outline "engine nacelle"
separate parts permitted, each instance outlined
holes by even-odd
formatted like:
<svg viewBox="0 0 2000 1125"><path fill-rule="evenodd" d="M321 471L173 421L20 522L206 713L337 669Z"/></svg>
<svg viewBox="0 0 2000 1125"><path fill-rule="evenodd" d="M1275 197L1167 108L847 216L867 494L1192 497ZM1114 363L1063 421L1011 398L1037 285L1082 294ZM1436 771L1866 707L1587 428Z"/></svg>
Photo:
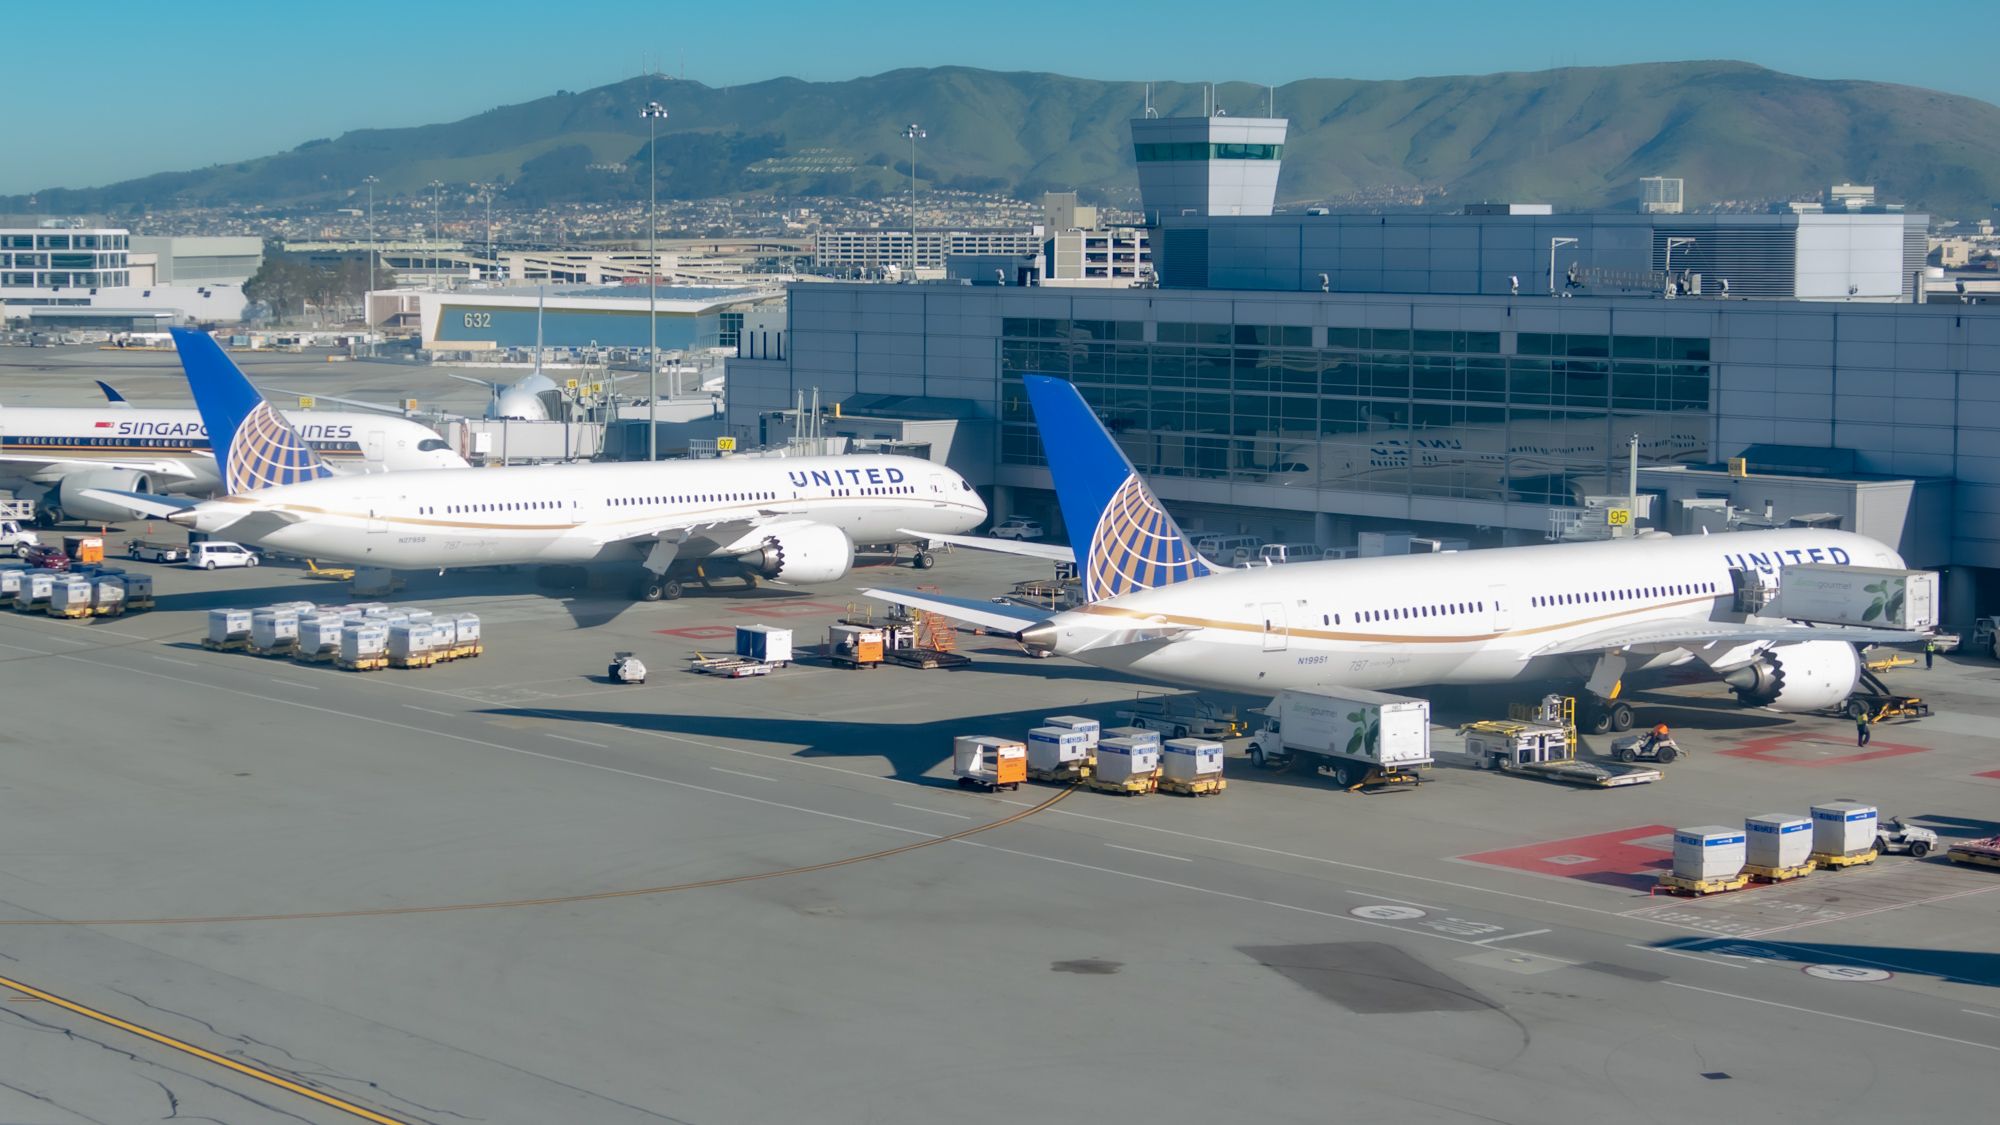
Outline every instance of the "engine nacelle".
<svg viewBox="0 0 2000 1125"><path fill-rule="evenodd" d="M1839 705L1851 695L1859 679L1862 664L1852 643L1836 641L1808 641L1775 645L1760 655L1753 663L1729 672L1722 678L1744 703L1789 713L1811 712Z"/></svg>
<svg viewBox="0 0 2000 1125"><path fill-rule="evenodd" d="M822 524L811 524L784 528L766 538L759 547L741 556L739 560L748 570L772 580L792 584L811 584L839 579L852 568L854 545L840 529Z"/></svg>
<svg viewBox="0 0 2000 1125"><path fill-rule="evenodd" d="M153 491L150 478L145 472L123 469L94 469L66 473L43 497L44 506L61 510L65 518L107 523L134 518L131 510L83 496L85 490L100 489L145 493Z"/></svg>

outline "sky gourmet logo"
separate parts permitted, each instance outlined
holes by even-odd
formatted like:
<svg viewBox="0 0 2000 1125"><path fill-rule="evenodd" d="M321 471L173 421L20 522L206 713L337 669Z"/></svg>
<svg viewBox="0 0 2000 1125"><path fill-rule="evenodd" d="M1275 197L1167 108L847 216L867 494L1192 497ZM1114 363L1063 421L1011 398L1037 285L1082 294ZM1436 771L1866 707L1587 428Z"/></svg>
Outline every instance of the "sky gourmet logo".
<svg viewBox="0 0 2000 1125"><path fill-rule="evenodd" d="M1093 535L1084 576L1086 600L1093 601L1138 590L1155 588L1209 573L1210 567L1192 550L1169 515L1159 505L1137 474L1129 475L1103 509Z"/></svg>
<svg viewBox="0 0 2000 1125"><path fill-rule="evenodd" d="M238 428L230 444L225 468L227 493L235 494L325 477L331 474L300 437L265 403L259 402Z"/></svg>

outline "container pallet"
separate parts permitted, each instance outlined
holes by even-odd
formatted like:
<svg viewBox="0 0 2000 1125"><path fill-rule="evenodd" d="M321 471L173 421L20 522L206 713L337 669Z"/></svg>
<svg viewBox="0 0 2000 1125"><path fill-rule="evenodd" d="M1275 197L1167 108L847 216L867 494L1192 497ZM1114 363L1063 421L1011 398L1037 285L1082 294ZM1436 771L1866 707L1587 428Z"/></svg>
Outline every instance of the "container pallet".
<svg viewBox="0 0 2000 1125"><path fill-rule="evenodd" d="M435 652L431 652L403 657L396 657L392 656L385 658L389 667L409 669L410 668L426 668L434 666L442 661L441 655Z"/></svg>
<svg viewBox="0 0 2000 1125"><path fill-rule="evenodd" d="M957 783L960 788L971 789L980 789L986 792L996 792L1002 790L1019 790L1020 782L1002 782L974 777L962 776L957 778Z"/></svg>
<svg viewBox="0 0 2000 1125"><path fill-rule="evenodd" d="M39 601L28 601L17 597L12 604L15 612L23 614L32 614L45 611L48 604L47 600Z"/></svg>
<svg viewBox="0 0 2000 1125"><path fill-rule="evenodd" d="M246 646L246 650L252 655L269 659L281 659L290 657L297 651L295 643L283 646L268 648L263 648L252 645Z"/></svg>
<svg viewBox="0 0 2000 1125"><path fill-rule="evenodd" d="M1158 780L1158 791L1193 796L1204 796L1218 794L1226 789L1226 780L1220 777L1206 777L1189 780L1180 780L1163 777Z"/></svg>
<svg viewBox="0 0 2000 1125"><path fill-rule="evenodd" d="M2000 837L1992 840L1970 842L1953 845L1946 852L1947 859L1954 863L1966 865L2000 869Z"/></svg>
<svg viewBox="0 0 2000 1125"><path fill-rule="evenodd" d="M1062 768L1051 770L1045 770L1029 767L1027 776L1033 780L1061 784L1072 784L1085 781L1090 775L1088 763L1071 763Z"/></svg>
<svg viewBox="0 0 2000 1125"><path fill-rule="evenodd" d="M74 619L88 617L93 614L88 606L71 609L58 609L51 607L45 610L48 616L67 619Z"/></svg>
<svg viewBox="0 0 2000 1125"><path fill-rule="evenodd" d="M98 607L91 611L93 615L112 617L121 616L127 611L128 607L125 603L121 602L117 606Z"/></svg>
<svg viewBox="0 0 2000 1125"><path fill-rule="evenodd" d="M923 648L886 649L886 659L905 666L926 670L968 666L972 658L962 653Z"/></svg>
<svg viewBox="0 0 2000 1125"><path fill-rule="evenodd" d="M206 637L200 642L202 647L211 651L221 652L246 651L249 647L248 637L244 638L218 641Z"/></svg>
<svg viewBox="0 0 2000 1125"><path fill-rule="evenodd" d="M449 650L449 659L460 659L477 657L483 654L483 643L476 643L456 646Z"/></svg>
<svg viewBox="0 0 2000 1125"><path fill-rule="evenodd" d="M1748 886L1751 876L1747 873L1740 873L1729 878L1704 880L1685 878L1669 872L1660 875L1656 891L1678 895L1695 896L1736 891Z"/></svg>
<svg viewBox="0 0 2000 1125"><path fill-rule="evenodd" d="M730 678L738 678L769 675L776 666L769 663L731 656L725 657L706 657L697 655L690 658L690 671L702 674Z"/></svg>
<svg viewBox="0 0 2000 1125"><path fill-rule="evenodd" d="M361 672L385 669L390 666L387 656L378 656L352 661L343 660L336 657L334 662L340 669Z"/></svg>
<svg viewBox="0 0 2000 1125"><path fill-rule="evenodd" d="M1747 863L1742 872L1758 882L1772 883L1785 881L1801 877L1810 873L1816 869L1816 862L1809 858L1805 863L1790 867L1770 867Z"/></svg>
<svg viewBox="0 0 2000 1125"><path fill-rule="evenodd" d="M1154 793L1158 786L1158 778L1150 775L1129 778L1121 782L1109 781L1092 775L1084 780L1084 784L1094 790L1127 796Z"/></svg>
<svg viewBox="0 0 2000 1125"><path fill-rule="evenodd" d="M291 657L294 662L312 664L325 664L338 663L338 652L332 648L315 652L307 652L303 650L294 650Z"/></svg>
<svg viewBox="0 0 2000 1125"><path fill-rule="evenodd" d="M1811 859L1817 868L1834 869L1871 864L1879 857L1879 852L1871 850L1850 855L1838 855L1816 852L1812 854Z"/></svg>

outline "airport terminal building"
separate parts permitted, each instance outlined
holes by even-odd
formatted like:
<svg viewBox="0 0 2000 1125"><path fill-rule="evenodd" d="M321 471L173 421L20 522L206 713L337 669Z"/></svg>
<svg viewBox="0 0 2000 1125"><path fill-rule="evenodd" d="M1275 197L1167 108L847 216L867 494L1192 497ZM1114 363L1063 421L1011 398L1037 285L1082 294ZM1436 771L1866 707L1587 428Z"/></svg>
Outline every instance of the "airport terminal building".
<svg viewBox="0 0 2000 1125"><path fill-rule="evenodd" d="M1948 613L1967 618L1990 579L1984 613L2000 602L2000 307L1925 301L1923 217L1892 212L1829 215L1555 215L1546 208L1489 207L1454 216L1280 215L1233 198L1229 215L1149 201L1160 288L1080 291L957 284L792 286L783 358L733 360L728 387L731 428L754 440L803 394L842 404L848 432L881 438L900 420L953 418L958 435L938 454L991 492L994 511L1058 519L1020 377L1033 372L1072 379L1189 528L1350 547L1362 531L1402 529L1487 543L1541 541L1592 494L1624 493L1629 446L1635 437L1653 525L1686 533L1694 515L1721 505L1779 524L1798 518L1863 532L1899 546L1913 565L1954 567ZM1175 140L1174 157L1275 160L1283 132L1259 150Z"/></svg>

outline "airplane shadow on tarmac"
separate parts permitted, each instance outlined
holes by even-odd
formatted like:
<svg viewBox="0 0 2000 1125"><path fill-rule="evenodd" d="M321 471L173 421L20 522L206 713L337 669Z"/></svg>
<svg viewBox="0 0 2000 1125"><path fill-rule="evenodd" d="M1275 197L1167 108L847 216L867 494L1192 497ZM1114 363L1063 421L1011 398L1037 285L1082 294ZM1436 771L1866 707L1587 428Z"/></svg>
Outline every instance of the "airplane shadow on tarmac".
<svg viewBox="0 0 2000 1125"><path fill-rule="evenodd" d="M1948 982L2000 988L2000 953L1982 951L1781 941L1772 940L1713 938L1709 939L1684 939L1654 943L1656 948L1690 952L1706 951L1740 957L1749 957L1866 969L1878 969L1933 976Z"/></svg>

